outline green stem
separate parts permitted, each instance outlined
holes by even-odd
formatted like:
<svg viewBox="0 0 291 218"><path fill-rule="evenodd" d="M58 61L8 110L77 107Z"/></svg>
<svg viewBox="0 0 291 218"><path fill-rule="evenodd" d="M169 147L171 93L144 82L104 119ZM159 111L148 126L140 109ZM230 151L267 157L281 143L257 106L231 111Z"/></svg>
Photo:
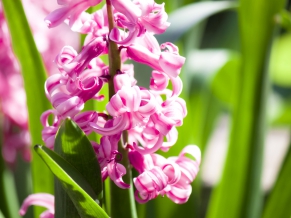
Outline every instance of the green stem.
<svg viewBox="0 0 291 218"><path fill-rule="evenodd" d="M118 149L123 158L122 157L121 163L126 169L126 173L123 177L124 182L130 184L131 188L127 189L122 189L116 186L114 182L110 180L110 188L111 214L110 214L112 218L136 218L137 216L133 192L132 183L131 167L130 166L128 156L128 151L125 149L120 141L118 145ZM109 99L115 94L114 88L113 79L117 72L120 70L121 66L120 52L119 52L117 44L112 41L108 38L109 44L109 55L108 53L109 61L109 72L111 77L108 83L109 87ZM111 0L106 0L109 28L109 33L114 27L114 23L112 9Z"/></svg>

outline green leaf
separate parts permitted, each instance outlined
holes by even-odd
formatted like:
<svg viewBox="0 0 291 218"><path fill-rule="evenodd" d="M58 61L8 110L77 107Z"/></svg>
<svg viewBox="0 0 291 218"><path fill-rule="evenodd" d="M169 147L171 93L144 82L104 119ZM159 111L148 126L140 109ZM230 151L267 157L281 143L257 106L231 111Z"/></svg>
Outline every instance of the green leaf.
<svg viewBox="0 0 291 218"><path fill-rule="evenodd" d="M42 113L46 110L50 108L50 105L46 98L43 87L46 77L45 70L42 61L35 44L20 0L3 0L2 2L12 41L13 50L19 61L21 70L23 76L27 102L29 120L28 121L32 144L36 144L42 142L41 134L42 126L39 120ZM44 192L53 193L53 176L45 166L38 156L33 153L32 171L34 192ZM43 209L37 209L34 216L37 218Z"/></svg>
<svg viewBox="0 0 291 218"><path fill-rule="evenodd" d="M291 16L290 12L284 9L285 10L283 10L275 16L275 21L285 29L288 31L290 31L291 29Z"/></svg>
<svg viewBox="0 0 291 218"><path fill-rule="evenodd" d="M185 6L180 8L169 14L168 22L172 23L167 29L165 33L157 36L158 42L173 42L177 40L192 27L212 15L229 9L233 9L237 7L237 5L235 2L227 1L208 1L204 2L201 2L189 4Z"/></svg>
<svg viewBox="0 0 291 218"><path fill-rule="evenodd" d="M102 197L102 183L101 172L99 164L96 155L90 142L82 130L70 119L66 119L62 124L57 134L54 147L55 152L57 153L67 161L78 170L90 185L94 191L95 195L98 196L98 200L101 201ZM61 182L55 181L56 211L56 217L71 217L70 213L74 214L74 208L72 204L71 199L66 194L62 188Z"/></svg>
<svg viewBox="0 0 291 218"><path fill-rule="evenodd" d="M53 151L44 146L36 145L35 150L38 154L61 183L63 188L70 197L76 208L81 218L90 218L94 217L103 218L108 218L108 216L103 210L95 201L97 197L94 191L90 185L79 171L73 166L63 158ZM72 217L76 217L76 213L75 215Z"/></svg>
<svg viewBox="0 0 291 218"><path fill-rule="evenodd" d="M290 87L291 85L291 67L289 62L291 53L290 47L291 45L291 34L289 33L283 35L277 39L276 40L273 46L271 55L270 68L270 72L272 81L276 84L283 87Z"/></svg>
<svg viewBox="0 0 291 218"><path fill-rule="evenodd" d="M232 54L224 65L214 76L211 82L211 88L212 92L216 97L230 108L234 108L235 97L237 97L234 92L235 92L235 85L239 75L240 63L240 58L237 54Z"/></svg>
<svg viewBox="0 0 291 218"><path fill-rule="evenodd" d="M280 111L276 113L276 115L272 121L272 125L285 125L290 126L291 124L291 112L290 114L291 108L291 102L283 102L285 103L280 102L276 102L277 104L276 106L280 107L276 110Z"/></svg>
<svg viewBox="0 0 291 218"><path fill-rule="evenodd" d="M0 194L1 198L0 205L0 212L4 213L3 214L3 217L10 218L16 218L20 217L18 213L19 207L17 196L15 189L15 183L14 181L12 172L5 165L5 163L2 157L2 152L0 152Z"/></svg>
<svg viewBox="0 0 291 218"><path fill-rule="evenodd" d="M291 203L291 188L290 183L291 161L291 147L289 144L289 149L287 154L286 155L284 160L280 171L275 184L267 199L266 204L264 208L263 218L285 217L290 217L291 212L291 208L289 204L290 201Z"/></svg>
<svg viewBox="0 0 291 218"><path fill-rule="evenodd" d="M263 199L260 185L262 166L263 145L266 123L265 113L267 92L270 87L267 71L269 56L269 51L272 41L273 33L275 28L274 17L284 6L285 0L274 0L268 1L268 5L264 0L240 0L239 15L242 60L235 92L236 96L234 105L231 135L224 170L220 181L218 185L212 193L206 218L236 217L234 218L255 218L260 217L262 208Z"/></svg>

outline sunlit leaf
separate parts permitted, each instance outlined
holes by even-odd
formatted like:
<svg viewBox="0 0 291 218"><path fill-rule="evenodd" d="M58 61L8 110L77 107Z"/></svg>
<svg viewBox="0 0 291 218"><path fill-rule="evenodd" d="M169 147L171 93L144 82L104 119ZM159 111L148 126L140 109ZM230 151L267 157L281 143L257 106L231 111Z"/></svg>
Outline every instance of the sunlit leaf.
<svg viewBox="0 0 291 218"><path fill-rule="evenodd" d="M44 146L36 145L35 149L39 156L40 156L60 182L65 191L69 195L79 214L83 218L90 218L94 217L103 218L108 218L108 216L98 204L95 200L97 200L97 196L92 188L80 172L73 166L59 155L53 151ZM75 213L73 217L77 217ZM56 214L55 217L59 217Z"/></svg>
<svg viewBox="0 0 291 218"><path fill-rule="evenodd" d="M61 126L57 134L54 147L55 152L57 153L67 161L78 170L85 179L90 185L94 191L95 195L98 196L98 200L101 201L102 199L102 183L101 172L99 164L92 146L90 142L82 130L70 119L66 119ZM55 188L56 212L57 217L71 217L70 213L74 214L74 208L71 201L70 197L66 195L66 194L62 188L62 184L56 180L55 184Z"/></svg>

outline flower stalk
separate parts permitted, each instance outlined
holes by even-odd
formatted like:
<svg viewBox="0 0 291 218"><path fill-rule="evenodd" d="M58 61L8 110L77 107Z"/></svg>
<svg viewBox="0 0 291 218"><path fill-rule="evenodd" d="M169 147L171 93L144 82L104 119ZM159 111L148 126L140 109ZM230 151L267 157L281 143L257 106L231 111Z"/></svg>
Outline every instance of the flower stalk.
<svg viewBox="0 0 291 218"><path fill-rule="evenodd" d="M128 152L123 146L121 139L118 143L118 150L122 156L121 163L126 169L127 174L125 174L123 178L126 183L131 185L129 189L121 189L115 185L115 183L110 179L110 197L111 209L110 214L113 218L117 217L124 218L136 218L137 216L135 204L134 197L132 182L132 178L131 169L128 157ZM114 87L113 78L121 68L120 52L116 43L114 42L108 37L109 49L108 53L109 65L109 72L110 78L108 83L109 91L109 100L115 94ZM111 0L106 0L107 11L108 19L109 33L115 27L113 17ZM123 135L127 135L124 130ZM127 140L127 137L124 139Z"/></svg>

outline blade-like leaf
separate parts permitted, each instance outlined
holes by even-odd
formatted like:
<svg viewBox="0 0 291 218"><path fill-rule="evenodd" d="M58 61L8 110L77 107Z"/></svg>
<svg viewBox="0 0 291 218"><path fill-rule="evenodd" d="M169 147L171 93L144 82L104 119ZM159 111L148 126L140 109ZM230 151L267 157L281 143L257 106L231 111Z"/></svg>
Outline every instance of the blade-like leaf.
<svg viewBox="0 0 291 218"><path fill-rule="evenodd" d="M73 166L59 155L53 151L44 146L36 145L35 150L38 154L61 183L64 189L70 197L76 208L79 214L83 218L91 218L95 217L102 218L108 218L108 216L103 210L95 201L97 197L92 188L86 180L78 170Z"/></svg>
<svg viewBox="0 0 291 218"><path fill-rule="evenodd" d="M267 201L264 209L263 218L284 217L290 217L291 212L291 208L289 204L290 201L291 203L291 188L290 183L291 161L291 147L289 144L289 149L281 168L281 169L275 184L272 190L267 199Z"/></svg>
<svg viewBox="0 0 291 218"><path fill-rule="evenodd" d="M2 210L3 216L3 217L10 218L16 218L20 217L18 213L19 208L16 191L15 190L15 185L12 172L6 167L4 161L2 157L2 153L0 151L0 194L1 198L0 203L0 213Z"/></svg>
<svg viewBox="0 0 291 218"><path fill-rule="evenodd" d="M82 130L70 119L66 119L61 126L57 134L54 147L55 152L57 153L77 169L87 181L90 185L94 191L100 201L102 197L102 183L101 172L99 164L92 146L90 142ZM70 217L69 213L73 213L74 209L70 199L63 190L60 183L57 180L55 184L56 200L56 217Z"/></svg>
<svg viewBox="0 0 291 218"><path fill-rule="evenodd" d="M13 49L19 61L24 81L29 119L28 121L32 144L36 144L42 142L41 133L42 127L39 119L42 113L50 107L49 103L46 98L43 87L46 77L45 70L42 61L35 44L20 0L3 0L2 2L12 41ZM44 192L53 193L53 176L45 166L38 156L33 153L32 171L33 179L33 186L34 192ZM42 209L37 209L34 216L37 218Z"/></svg>
<svg viewBox="0 0 291 218"><path fill-rule="evenodd" d="M174 11L173 13L169 14L169 18L168 20L171 24L167 29L165 33L157 36L158 42L173 42L177 40L192 27L212 15L228 9L233 9L237 7L237 5L235 2L227 1L208 1L206 2L201 2L189 4Z"/></svg>
<svg viewBox="0 0 291 218"><path fill-rule="evenodd" d="M263 200L260 184L262 167L263 142L266 124L265 113L267 92L269 88L268 72L267 70L269 55L269 49L272 42L273 33L275 28L274 17L284 6L285 0L276 0L268 1L268 5L264 0L240 0L239 17L242 59L235 92L236 96L234 105L231 135L224 169L220 183L215 189L212 194L206 218L236 217L234 218L260 218Z"/></svg>

